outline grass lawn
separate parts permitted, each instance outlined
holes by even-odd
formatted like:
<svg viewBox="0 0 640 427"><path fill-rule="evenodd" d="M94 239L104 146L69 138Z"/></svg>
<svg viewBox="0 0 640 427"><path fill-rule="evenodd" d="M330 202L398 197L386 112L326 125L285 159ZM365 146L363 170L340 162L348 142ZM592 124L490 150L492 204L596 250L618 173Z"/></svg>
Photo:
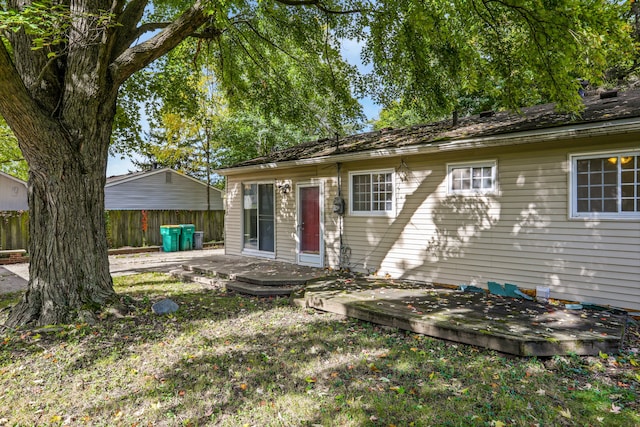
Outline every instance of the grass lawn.
<svg viewBox="0 0 640 427"><path fill-rule="evenodd" d="M640 426L640 377L637 327L630 328L623 352L595 357L514 358L471 346L447 342L398 330L292 306L287 298L263 299L239 296L176 281L161 273L114 278L117 290L134 310L126 317L106 312L97 326L83 324L18 332L0 328L0 425L183 426L210 425L233 426L552 426ZM172 316L155 316L150 304L167 296L180 304L180 310ZM0 295L0 308L15 301L19 295Z"/></svg>

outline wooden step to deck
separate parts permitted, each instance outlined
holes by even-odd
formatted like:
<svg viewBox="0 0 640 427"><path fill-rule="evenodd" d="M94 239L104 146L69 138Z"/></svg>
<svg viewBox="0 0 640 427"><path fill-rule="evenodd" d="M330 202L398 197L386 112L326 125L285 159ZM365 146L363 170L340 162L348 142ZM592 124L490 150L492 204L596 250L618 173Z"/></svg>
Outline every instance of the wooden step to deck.
<svg viewBox="0 0 640 427"><path fill-rule="evenodd" d="M196 274L212 277L225 279L229 279L229 274L219 271L216 268L198 266L186 264L181 265L182 270Z"/></svg>
<svg viewBox="0 0 640 427"><path fill-rule="evenodd" d="M289 272L285 273L266 270L248 271L235 272L235 273L221 271L215 268L185 264L181 267L187 271L218 278L227 279L263 286L287 287L298 286L303 286L311 280L317 279L320 275L316 274ZM292 269L300 267L292 265Z"/></svg>
<svg viewBox="0 0 640 427"><path fill-rule="evenodd" d="M265 297L274 296L288 296L300 289L300 286L294 285L274 286L276 285L260 285L237 280L232 280L225 282L226 289L240 293L255 296Z"/></svg>
<svg viewBox="0 0 640 427"><path fill-rule="evenodd" d="M187 282L199 283L208 287L218 287L243 294L262 297L277 296L288 296L303 287L307 280L281 280L277 279L255 280L250 277L246 278L241 275L233 275L221 274L210 269L185 265L180 269L174 270L170 272L171 276ZM230 275L235 279L229 279Z"/></svg>
<svg viewBox="0 0 640 427"><path fill-rule="evenodd" d="M196 272L189 271L182 269L178 269L168 272L171 276L185 282L198 283L208 287L221 287L221 280L215 277L206 276Z"/></svg>

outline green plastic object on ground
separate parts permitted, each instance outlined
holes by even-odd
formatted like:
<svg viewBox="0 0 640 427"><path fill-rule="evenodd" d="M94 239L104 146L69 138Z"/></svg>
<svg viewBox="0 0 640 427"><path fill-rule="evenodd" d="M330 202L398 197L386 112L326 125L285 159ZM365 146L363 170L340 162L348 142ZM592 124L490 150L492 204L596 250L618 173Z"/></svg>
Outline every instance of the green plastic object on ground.
<svg viewBox="0 0 640 427"><path fill-rule="evenodd" d="M193 237L195 230L195 225L191 224L180 224L179 226L181 229L180 239L179 250L183 251L188 250L193 250Z"/></svg>
<svg viewBox="0 0 640 427"><path fill-rule="evenodd" d="M160 228L160 232L162 237L163 247L163 252L173 252L178 251L179 247L179 242L180 236L182 229L179 225L162 225Z"/></svg>

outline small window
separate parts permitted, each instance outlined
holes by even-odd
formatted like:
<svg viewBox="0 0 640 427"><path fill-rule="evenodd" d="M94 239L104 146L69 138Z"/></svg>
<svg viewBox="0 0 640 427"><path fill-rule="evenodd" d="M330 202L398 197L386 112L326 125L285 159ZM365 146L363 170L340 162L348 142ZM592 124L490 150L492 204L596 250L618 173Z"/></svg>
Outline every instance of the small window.
<svg viewBox="0 0 640 427"><path fill-rule="evenodd" d="M640 218L640 153L636 152L615 153L586 156L572 156L571 193L572 217L584 217L597 216L601 218L622 218L627 217Z"/></svg>
<svg viewBox="0 0 640 427"><path fill-rule="evenodd" d="M468 164L452 164L448 165L448 192L451 194L464 194L487 193L493 193L496 189L495 180L496 182L496 164L494 160L491 162L487 162Z"/></svg>
<svg viewBox="0 0 640 427"><path fill-rule="evenodd" d="M171 184L172 182L172 173L170 172L165 172L165 180L166 184Z"/></svg>
<svg viewBox="0 0 640 427"><path fill-rule="evenodd" d="M393 170L350 173L351 203L351 213L355 214L378 215L387 215L393 211L394 203L394 175Z"/></svg>

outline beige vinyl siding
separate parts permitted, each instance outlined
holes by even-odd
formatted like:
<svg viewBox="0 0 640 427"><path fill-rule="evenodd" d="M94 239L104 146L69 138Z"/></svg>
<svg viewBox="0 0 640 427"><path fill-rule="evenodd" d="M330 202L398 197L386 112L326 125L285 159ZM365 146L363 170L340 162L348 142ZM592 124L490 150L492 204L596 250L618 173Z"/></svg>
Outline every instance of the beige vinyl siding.
<svg viewBox="0 0 640 427"><path fill-rule="evenodd" d="M275 186L275 206L276 212L275 235L275 260L295 263L297 259L297 209L296 192L298 184L311 183L318 183L322 185L324 193L324 219L325 259L332 263L337 263L337 256L339 249L339 239L337 235L337 216L332 211L332 202L337 193L335 174L335 166L320 168L314 166L290 170L279 170L228 177L227 182L226 220L225 225L226 236L225 249L227 254L242 255L242 184L253 182L273 182ZM283 193L278 187L289 183L290 189L288 193Z"/></svg>
<svg viewBox="0 0 640 427"><path fill-rule="evenodd" d="M354 269L402 278L450 284L473 284L485 287L487 281L510 282L524 288L550 287L552 297L581 301L590 301L635 309L640 309L640 220L573 220L568 218L569 182L569 154L603 150L601 146L584 144L578 149L554 148L546 146L544 150L534 150L530 147L520 147L516 150L481 149L470 153L408 157L404 159L409 171L406 182L400 181L396 173L396 214L395 218L351 216L345 216L345 242L351 250L351 264ZM483 161L495 160L497 164L497 190L495 194L467 197L448 194L446 177L447 163ZM399 159L385 162L361 162L346 165L343 178L343 192L349 194L348 171L382 169L392 166L398 171ZM623 143L609 149L626 148Z"/></svg>
<svg viewBox="0 0 640 427"><path fill-rule="evenodd" d="M296 237L296 224L295 220L296 212L296 179L279 179L275 181L277 185L289 184L290 188L288 193L284 194L276 187L276 201L276 259L283 261L294 263L296 262L296 248L297 244Z"/></svg>
<svg viewBox="0 0 640 427"><path fill-rule="evenodd" d="M587 301L640 310L640 220L569 219L569 155L639 147L638 139L627 135L616 143L606 140L574 140L563 145L559 143L471 150L343 163L341 172L342 192L348 208L343 220L344 228L343 244L350 250L349 267L355 270L408 279L446 284L471 284L486 287L486 281L509 282L524 288L550 287L552 297L578 301ZM322 182L324 186L324 230L326 267L340 267L340 217L332 212L334 198L338 193L335 164L254 173L229 177L227 195L227 253L241 254L242 224L241 183L271 180L277 185L287 183L291 184L291 193L283 194L276 190L276 259L296 262L296 184L307 182ZM349 172L395 169L395 214L388 216L351 215L349 211L350 189ZM450 195L447 184L447 164L482 162L496 162L496 192L480 196Z"/></svg>
<svg viewBox="0 0 640 427"><path fill-rule="evenodd" d="M333 173L329 176L325 176L323 180L325 200L324 207L324 233L325 255L325 266L335 268L339 267L340 259L340 236L339 232L340 222L340 216L333 212L333 199L338 196L338 189L336 172L333 168L325 171L325 173Z"/></svg>
<svg viewBox="0 0 640 427"><path fill-rule="evenodd" d="M240 255L242 247L242 182L234 178L227 178L226 186L225 215L225 253L231 255Z"/></svg>

